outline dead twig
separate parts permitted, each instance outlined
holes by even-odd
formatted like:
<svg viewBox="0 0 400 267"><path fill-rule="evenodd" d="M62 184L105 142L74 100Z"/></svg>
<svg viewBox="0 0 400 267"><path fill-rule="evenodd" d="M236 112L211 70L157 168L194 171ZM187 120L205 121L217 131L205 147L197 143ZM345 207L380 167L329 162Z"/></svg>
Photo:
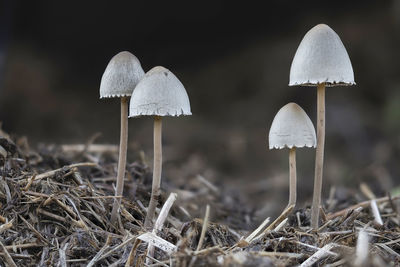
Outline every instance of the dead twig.
<svg viewBox="0 0 400 267"><path fill-rule="evenodd" d="M168 198L166 202L164 204L154 225L153 233L155 234L159 231L161 231L164 224L168 216L169 211L171 208L177 197L177 193L171 193ZM151 258L153 257L154 253L154 246L149 243L147 254L148 257L146 261L147 264L151 264Z"/></svg>
<svg viewBox="0 0 400 267"><path fill-rule="evenodd" d="M372 200L368 200L354 205L339 211L332 213L327 214L327 216L326 216L328 220L332 219L336 217L345 215L348 212L355 209L360 207L365 208L372 204L371 203ZM384 197L375 199L375 200L377 204L385 202L390 201L390 199L387 195L387 197ZM400 196L396 196L391 198L392 201L400 199Z"/></svg>
<svg viewBox="0 0 400 267"><path fill-rule="evenodd" d="M8 265L12 267L17 267L17 266L14 261L10 254L9 253L7 249L0 240L0 246L3 251L4 255L4 257Z"/></svg>
<svg viewBox="0 0 400 267"><path fill-rule="evenodd" d="M305 261L299 266L302 267L310 267L316 263L320 260L330 255L329 251L337 246L337 244L333 243L329 243L320 249Z"/></svg>
<svg viewBox="0 0 400 267"><path fill-rule="evenodd" d="M0 234L5 231L13 227L13 223L14 219L11 220L11 221L0 226Z"/></svg>
<svg viewBox="0 0 400 267"><path fill-rule="evenodd" d="M278 218L265 229L263 233L265 233L273 229L274 229L274 227L285 219L286 219L289 213L294 209L294 205L291 205L287 207Z"/></svg>
<svg viewBox="0 0 400 267"><path fill-rule="evenodd" d="M66 250L69 243L65 243L63 247L59 249L59 265L62 267L67 267L66 256Z"/></svg>
<svg viewBox="0 0 400 267"><path fill-rule="evenodd" d="M203 222L202 228L199 240L196 250L197 252L202 248L204 240L208 225L209 216L210 210L210 206L208 205L206 205L206 209L205 216ZM191 260L189 267L193 266L197 259L197 256L194 256Z"/></svg>
<svg viewBox="0 0 400 267"><path fill-rule="evenodd" d="M255 237L263 230L270 221L270 217L267 217L260 225L260 226L251 233L245 240L247 243L251 243L251 242L253 239Z"/></svg>
<svg viewBox="0 0 400 267"><path fill-rule="evenodd" d="M103 144L89 144L89 146L86 144L64 144L66 145L61 145L61 149L65 152L80 153L84 152L86 150L87 153L100 153L98 154L105 153L118 153L118 147L117 145Z"/></svg>
<svg viewBox="0 0 400 267"><path fill-rule="evenodd" d="M364 230L360 230L358 236L356 248L355 258L354 265L357 266L364 266L368 258L369 252L369 240L368 235Z"/></svg>
<svg viewBox="0 0 400 267"><path fill-rule="evenodd" d="M111 240L112 240L111 236L108 236L105 244L104 245L99 251L92 259L88 264L87 267L91 267L94 266L99 259L103 254L110 246Z"/></svg>
<svg viewBox="0 0 400 267"><path fill-rule="evenodd" d="M99 166L95 163L89 162L85 162L81 163L77 163L65 166L64 167L49 171L46 172L38 175L36 175L36 177L33 182L37 182L41 180L52 176L61 171L65 170L69 171L68 170L79 167L94 167Z"/></svg>
<svg viewBox="0 0 400 267"><path fill-rule="evenodd" d="M381 217L380 212L378 208L377 204L375 200L371 200L371 208L374 218L374 220L377 224L382 225L383 225L383 222Z"/></svg>

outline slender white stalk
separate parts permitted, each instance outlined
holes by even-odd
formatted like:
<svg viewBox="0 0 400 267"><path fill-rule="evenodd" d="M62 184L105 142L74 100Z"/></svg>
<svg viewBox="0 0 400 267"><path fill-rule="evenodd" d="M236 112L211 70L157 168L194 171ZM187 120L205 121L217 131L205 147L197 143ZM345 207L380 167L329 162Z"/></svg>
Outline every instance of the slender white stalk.
<svg viewBox="0 0 400 267"><path fill-rule="evenodd" d="M162 166L162 142L161 138L162 134L162 121L161 117L157 116L154 119L154 157L153 176L152 191L144 226L149 229L150 229L152 225L152 221L154 217L156 207L159 199L160 193L161 176Z"/></svg>
<svg viewBox="0 0 400 267"><path fill-rule="evenodd" d="M288 206L294 205L293 206L293 208L296 204L297 192L296 186L297 188L297 183L296 164L296 148L294 147L290 149L289 154L289 163L290 175L289 194L289 202Z"/></svg>
<svg viewBox="0 0 400 267"><path fill-rule="evenodd" d="M123 195L124 178L125 174L126 164L127 152L128 130L128 97L121 97L121 126L120 137L119 158L117 176L117 180L116 187L115 196L119 197ZM121 198L115 198L114 201L112 210L111 215L111 224L115 224L116 219L118 210L121 202Z"/></svg>
<svg viewBox="0 0 400 267"><path fill-rule="evenodd" d="M324 147L325 141L325 83L320 83L322 84L318 84L317 93L317 146L316 150L315 171L314 186L312 207L311 212L311 226L314 230L318 228L319 220L319 214L321 203L322 182L323 176Z"/></svg>

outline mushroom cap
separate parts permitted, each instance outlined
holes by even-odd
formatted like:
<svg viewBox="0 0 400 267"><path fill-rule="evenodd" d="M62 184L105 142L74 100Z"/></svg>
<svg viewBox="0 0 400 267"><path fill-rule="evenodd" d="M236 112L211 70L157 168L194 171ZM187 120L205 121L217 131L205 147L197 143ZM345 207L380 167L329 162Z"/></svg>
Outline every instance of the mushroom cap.
<svg viewBox="0 0 400 267"><path fill-rule="evenodd" d="M314 127L312 122L304 110L296 103L288 103L279 110L272 123L269 133L269 149L281 149L285 147L291 148L296 147L298 148L303 147L316 147L316 136Z"/></svg>
<svg viewBox="0 0 400 267"><path fill-rule="evenodd" d="M330 27L324 24L318 24L306 33L297 50L291 65L289 86L299 85L314 86L321 83L325 83L327 86L350 85L355 85L353 70L350 59L340 38Z"/></svg>
<svg viewBox="0 0 400 267"><path fill-rule="evenodd" d="M103 74L101 81L100 88L100 98L107 98L122 97L131 96L134 89L138 83L142 78L144 76L144 72L138 59L134 55L127 51L123 51L114 56L107 65L106 69Z"/></svg>
<svg viewBox="0 0 400 267"><path fill-rule="evenodd" d="M144 115L165 116L170 116L191 115L190 104L187 93L183 85L173 73L164 67L158 66L148 71L136 87L131 97L129 117L135 117Z"/></svg>

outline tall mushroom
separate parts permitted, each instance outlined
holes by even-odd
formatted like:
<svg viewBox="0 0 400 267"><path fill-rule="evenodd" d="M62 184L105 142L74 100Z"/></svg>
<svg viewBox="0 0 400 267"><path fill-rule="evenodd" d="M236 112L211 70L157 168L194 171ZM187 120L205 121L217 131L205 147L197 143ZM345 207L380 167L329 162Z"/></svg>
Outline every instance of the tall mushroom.
<svg viewBox="0 0 400 267"><path fill-rule="evenodd" d="M128 99L132 94L133 90L144 75L144 72L138 59L134 55L124 50L113 57L108 64L101 80L100 89L100 98L113 98L117 97L121 98L121 120L120 139L119 158L117 176L117 180L115 196L119 197L122 196L126 163L128 132ZM115 224L116 217L120 202L120 199L115 198L111 215L111 223Z"/></svg>
<svg viewBox="0 0 400 267"><path fill-rule="evenodd" d="M130 102L130 108L129 117L150 116L154 116L154 156L153 179L151 196L145 222L145 228L151 227L153 218L160 194L161 173L162 165L162 144L161 140L162 124L162 116L169 116L191 115L190 104L187 93L183 85L173 73L166 68L158 66L148 71L133 92Z"/></svg>
<svg viewBox="0 0 400 267"><path fill-rule="evenodd" d="M324 24L319 24L307 32L300 44L295 55L291 66L289 86L301 85L304 86L317 86L317 143L315 167L314 189L311 216L311 227L315 229L318 227L319 219L319 211L321 203L321 197L323 170L324 144L325 142L325 87L345 85L354 85L354 74L351 62L345 48L338 35L328 26Z"/></svg>
<svg viewBox="0 0 400 267"><path fill-rule="evenodd" d="M297 178L296 171L296 148L307 147L316 147L316 138L314 126L305 111L300 106L295 103L288 103L279 110L272 123L269 133L269 149L278 149L289 148L289 169L290 173L289 196L288 208L293 208L296 204L296 182Z"/></svg>

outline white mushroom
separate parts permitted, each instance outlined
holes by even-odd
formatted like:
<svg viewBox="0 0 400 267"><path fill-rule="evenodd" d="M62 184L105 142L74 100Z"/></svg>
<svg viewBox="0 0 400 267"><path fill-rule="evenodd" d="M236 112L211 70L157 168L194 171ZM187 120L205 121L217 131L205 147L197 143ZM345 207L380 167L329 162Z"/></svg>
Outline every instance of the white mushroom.
<svg viewBox="0 0 400 267"><path fill-rule="evenodd" d="M280 109L273 120L269 133L269 149L275 149L289 148L289 167L290 173L289 196L289 201L288 206L293 208L296 204L296 148L307 147L316 147L316 138L314 126L306 113L300 106L295 103L289 103Z"/></svg>
<svg viewBox="0 0 400 267"><path fill-rule="evenodd" d="M162 144L161 140L162 130L162 121L161 117L166 116L170 116L191 115L190 104L188 96L184 87L175 75L166 68L158 66L147 72L144 77L139 83L133 93L130 102L130 110L129 117L148 116L154 116L154 156L153 179L151 198L149 204L145 221L145 228L151 227L153 218L160 194L160 190L162 163Z"/></svg>
<svg viewBox="0 0 400 267"><path fill-rule="evenodd" d="M313 201L311 215L311 227L315 229L318 227L322 185L324 148L325 138L325 86L354 85L354 75L351 63L345 48L338 35L328 26L324 24L319 24L313 28L305 35L298 48L294 57L291 67L289 85L317 86L317 143L315 167L315 175Z"/></svg>
<svg viewBox="0 0 400 267"><path fill-rule="evenodd" d="M127 51L123 51L114 56L110 61L107 66L104 72L101 80L100 89L100 98L113 98L118 97L122 98L131 96L134 89L144 75L144 72L139 61L136 56L131 53Z"/></svg>
<svg viewBox="0 0 400 267"><path fill-rule="evenodd" d="M144 115L165 116L170 116L191 115L189 98L183 85L172 72L165 68L160 66L158 66L153 68L145 74L145 78L141 81L132 95L130 103L130 110L129 117L135 117Z"/></svg>
<svg viewBox="0 0 400 267"><path fill-rule="evenodd" d="M290 73L289 86L300 85L316 86L318 84L324 83L328 86L343 85L351 85L355 84L354 79L354 75L352 65L346 50L339 36L327 25L323 24L319 24L306 33L297 50L292 62Z"/></svg>
<svg viewBox="0 0 400 267"><path fill-rule="evenodd" d="M121 121L120 140L119 157L116 189L115 196L122 197L125 170L126 164L128 129L128 99L138 83L144 75L144 72L138 59L134 55L124 50L113 57L108 64L101 80L100 89L100 98L113 98L117 97L121 98ZM111 215L111 223L115 224L116 217L120 202L120 198L115 198Z"/></svg>

